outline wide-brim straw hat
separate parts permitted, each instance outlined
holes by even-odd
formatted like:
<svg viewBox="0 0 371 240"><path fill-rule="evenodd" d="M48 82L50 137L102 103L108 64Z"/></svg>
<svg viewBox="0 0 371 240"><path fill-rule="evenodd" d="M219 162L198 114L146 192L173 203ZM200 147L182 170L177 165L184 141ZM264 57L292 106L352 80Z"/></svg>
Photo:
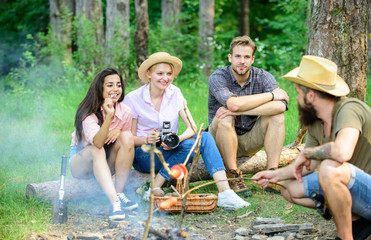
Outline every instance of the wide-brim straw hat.
<svg viewBox="0 0 371 240"><path fill-rule="evenodd" d="M296 83L312 89L321 91L329 94L335 96L344 96L348 94L350 90L347 84L341 77L337 75L337 65L333 62L329 60L322 57L308 55L303 56L299 67L295 68L282 77Z"/></svg>
<svg viewBox="0 0 371 240"><path fill-rule="evenodd" d="M140 79L146 82L149 82L149 80L146 73L149 68L156 64L161 63L168 63L172 65L174 69L173 76L175 77L178 75L182 68L182 61L178 58L174 56L172 56L168 53L164 52L158 52L149 56L149 58L144 61L140 66L138 70L138 75Z"/></svg>

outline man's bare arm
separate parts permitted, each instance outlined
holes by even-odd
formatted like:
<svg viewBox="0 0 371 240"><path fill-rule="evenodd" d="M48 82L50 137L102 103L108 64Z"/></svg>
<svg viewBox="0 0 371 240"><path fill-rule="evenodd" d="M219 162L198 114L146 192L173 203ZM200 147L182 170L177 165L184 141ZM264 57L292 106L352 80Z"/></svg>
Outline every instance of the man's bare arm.
<svg viewBox="0 0 371 240"><path fill-rule="evenodd" d="M286 106L283 102L279 101L271 101L273 102L268 102L257 107L252 109L240 112L234 112L234 115L240 115L259 116L267 116L274 115L285 112L286 110Z"/></svg>
<svg viewBox="0 0 371 240"><path fill-rule="evenodd" d="M227 100L227 106L230 111L235 112L243 112L254 109L266 103L285 100L288 105L289 101L289 98L287 94L284 90L278 88L270 92L245 96L236 97L232 97ZM257 114L260 115L262 114Z"/></svg>
<svg viewBox="0 0 371 240"><path fill-rule="evenodd" d="M311 159L320 160L331 159L340 162L340 163L348 161L352 157L355 147L357 143L360 132L354 128L344 128L339 131L335 140L335 141L327 143L323 145L309 148L305 148L303 153L305 157Z"/></svg>
<svg viewBox="0 0 371 240"><path fill-rule="evenodd" d="M304 150L304 154L306 158L318 160L331 159L333 158L331 153L332 153L331 147L332 149L333 142L316 147L308 148Z"/></svg>

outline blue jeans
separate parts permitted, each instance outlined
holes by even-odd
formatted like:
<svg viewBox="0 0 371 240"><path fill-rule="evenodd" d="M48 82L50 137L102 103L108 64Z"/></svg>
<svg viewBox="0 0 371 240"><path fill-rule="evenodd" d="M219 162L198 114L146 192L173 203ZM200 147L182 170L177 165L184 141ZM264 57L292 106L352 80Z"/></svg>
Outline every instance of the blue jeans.
<svg viewBox="0 0 371 240"><path fill-rule="evenodd" d="M350 192L352 199L352 212L369 220L371 220L371 176L352 164L349 164L351 171L351 178L347 186ZM303 177L304 193L306 197L309 197L312 192L314 191L318 193L319 188L318 175L318 171L310 174ZM321 189L320 193L323 197L323 193Z"/></svg>
<svg viewBox="0 0 371 240"><path fill-rule="evenodd" d="M216 172L221 170L225 170L224 164L213 137L207 132L203 132L201 139L200 150L201 155L207 169L211 177ZM159 149L162 153L166 162L169 163L169 169L173 166L184 162L193 145L196 141L192 139L188 139L181 142L177 148L170 150L164 150L161 146ZM137 171L149 173L150 171L150 154L142 151L141 147L135 147L135 154L133 166ZM159 172L163 177L169 181L171 180L171 178L164 168L159 158L155 154L155 173ZM194 153L193 151L188 162L190 163L193 159ZM197 137L193 136L195 138Z"/></svg>

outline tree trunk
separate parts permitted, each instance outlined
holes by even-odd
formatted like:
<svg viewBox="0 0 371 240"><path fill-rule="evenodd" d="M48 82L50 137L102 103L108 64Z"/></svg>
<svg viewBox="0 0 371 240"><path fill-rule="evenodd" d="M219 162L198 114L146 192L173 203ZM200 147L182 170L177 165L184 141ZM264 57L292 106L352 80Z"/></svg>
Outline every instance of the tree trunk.
<svg viewBox="0 0 371 240"><path fill-rule="evenodd" d="M309 33L309 42L308 53L314 55L325 57L335 62L338 66L338 74L346 81L350 88L350 92L349 96L356 97L364 101L365 97L367 80L367 19L369 6L367 1L351 0L347 1L339 0L334 0L320 1L312 0L311 5L311 19Z"/></svg>
<svg viewBox="0 0 371 240"><path fill-rule="evenodd" d="M161 7L162 13L161 15L164 27L176 29L178 33L179 32L180 32L179 20L178 15L180 14L181 10L182 0L162 0L161 3Z"/></svg>
<svg viewBox="0 0 371 240"><path fill-rule="evenodd" d="M368 69L370 75L371 73L371 0L368 0L368 10L369 8L368 15Z"/></svg>
<svg viewBox="0 0 371 240"><path fill-rule="evenodd" d="M147 0L135 0L136 23L136 28L134 36L134 41L136 56L136 61L138 67L141 63L148 58L148 43L149 25L148 8L148 4Z"/></svg>
<svg viewBox="0 0 371 240"><path fill-rule="evenodd" d="M50 21L51 29L54 39L58 42L57 44L61 47L61 51L62 58L65 62L69 63L71 62L72 46L72 22L74 14L74 10L75 8L73 0L49 0L50 8Z"/></svg>
<svg viewBox="0 0 371 240"><path fill-rule="evenodd" d="M106 13L106 36L105 41L106 45L105 54L105 65L110 66L120 69L125 80L128 80L128 76L129 76L127 64L129 56L130 28L130 9L129 0L107 0Z"/></svg>
<svg viewBox="0 0 371 240"><path fill-rule="evenodd" d="M240 36L246 35L249 36L250 34L249 18L250 12L249 4L249 0L240 0L240 32Z"/></svg>
<svg viewBox="0 0 371 240"><path fill-rule="evenodd" d="M65 180L64 191L65 189L64 199L69 200L75 200L85 198L87 199L95 196L104 194L95 179L89 179L87 180L70 178ZM60 180L45 182L28 184L26 188L26 198L37 198L49 202L56 198L57 198L60 184ZM257 154L250 158L246 157L238 158L237 163L243 174L252 174L266 169L266 155L264 150L257 153ZM144 183L150 181L150 175L147 173L141 173L135 170L131 170L124 191L128 193L132 193ZM299 153L303 149L303 145L295 145L293 146L283 148L280 158L279 167L285 166L295 160ZM211 179L203 161L200 159L194 171L190 180L192 182Z"/></svg>
<svg viewBox="0 0 371 240"><path fill-rule="evenodd" d="M215 3L214 5L214 0L200 0L199 15L199 43L198 45L200 62L203 70L204 75L208 77L211 74L213 58L213 53L214 31L214 9Z"/></svg>
<svg viewBox="0 0 371 240"><path fill-rule="evenodd" d="M76 0L76 15L78 20L77 29L77 43L79 59L80 64L88 65L94 64L99 66L103 65L103 58L104 60L103 51L104 38L103 21L102 6L100 0Z"/></svg>

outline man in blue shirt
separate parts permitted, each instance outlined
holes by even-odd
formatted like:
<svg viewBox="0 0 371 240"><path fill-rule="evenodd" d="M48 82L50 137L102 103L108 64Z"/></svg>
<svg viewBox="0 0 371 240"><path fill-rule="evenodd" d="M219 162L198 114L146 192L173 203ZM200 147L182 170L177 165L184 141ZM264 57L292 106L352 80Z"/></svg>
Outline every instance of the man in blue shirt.
<svg viewBox="0 0 371 240"><path fill-rule="evenodd" d="M214 137L227 169L227 175L231 178L235 178L242 177L242 173L237 164L237 157L246 156L252 156L264 146L267 156L267 169L277 169L281 151L284 141L285 133L284 116L289 98L286 92L278 87L276 80L270 73L252 66L256 49L255 43L247 36L243 36L234 38L230 45L229 61L231 65L216 70L209 78L209 97L208 102L209 116L209 131ZM230 182L231 188L236 192L246 195L250 194L242 178Z"/></svg>

